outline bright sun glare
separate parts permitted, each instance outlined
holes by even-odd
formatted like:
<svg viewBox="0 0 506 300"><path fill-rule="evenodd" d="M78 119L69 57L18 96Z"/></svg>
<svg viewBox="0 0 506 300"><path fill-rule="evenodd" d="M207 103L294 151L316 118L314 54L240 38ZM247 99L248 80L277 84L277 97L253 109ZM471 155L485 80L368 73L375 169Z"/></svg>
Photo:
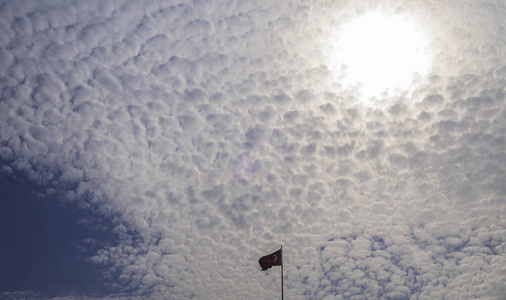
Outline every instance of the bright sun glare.
<svg viewBox="0 0 506 300"><path fill-rule="evenodd" d="M339 65L343 64L347 66L347 75L344 82L345 86L360 85L363 99L367 99L387 91L391 93L398 89L408 89L415 75L422 76L426 74L429 64L429 59L426 53L427 48L422 34L405 18L398 16L385 16L378 13L371 13L358 18L346 25L340 33L337 43L336 59Z"/></svg>

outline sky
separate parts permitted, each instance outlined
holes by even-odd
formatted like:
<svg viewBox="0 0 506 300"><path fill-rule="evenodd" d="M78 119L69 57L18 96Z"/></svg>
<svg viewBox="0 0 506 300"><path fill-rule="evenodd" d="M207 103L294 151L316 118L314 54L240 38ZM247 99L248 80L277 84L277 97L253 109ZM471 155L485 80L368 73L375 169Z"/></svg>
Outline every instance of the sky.
<svg viewBox="0 0 506 300"><path fill-rule="evenodd" d="M55 0L0 0L0 299L275 299L281 295L280 267L261 272L258 259L283 247L284 296L288 299L506 299L506 2L499 0L283 1L197 0L191 1Z"/></svg>

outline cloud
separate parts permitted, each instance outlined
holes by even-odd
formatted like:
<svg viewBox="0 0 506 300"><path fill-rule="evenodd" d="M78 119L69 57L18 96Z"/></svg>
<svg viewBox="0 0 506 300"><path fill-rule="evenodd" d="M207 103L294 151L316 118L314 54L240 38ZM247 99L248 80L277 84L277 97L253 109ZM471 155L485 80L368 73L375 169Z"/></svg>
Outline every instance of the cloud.
<svg viewBox="0 0 506 300"><path fill-rule="evenodd" d="M209 299L269 298L279 291L277 271L258 272L257 259L281 243L285 252L285 292L290 299L419 298L504 298L505 243L504 204L505 161L504 44L500 34L505 7L497 1L472 1L464 7L432 2L418 2L411 5L374 3L370 7L418 13L430 34L434 58L433 73L419 83L412 92L382 99L383 106L367 106L359 101L357 90L343 88L333 76L345 76L342 70L332 70L325 47L331 26L340 26L361 8L348 4L330 9L325 1L290 3L218 1L168 2L103 1L82 3L24 1L5 4L1 12L0 57L1 94L0 111L0 156L3 169L21 171L27 178L80 207L89 207L95 216L114 217L117 244L102 247L90 260L108 266L113 281L111 298L130 296L142 298Z"/></svg>

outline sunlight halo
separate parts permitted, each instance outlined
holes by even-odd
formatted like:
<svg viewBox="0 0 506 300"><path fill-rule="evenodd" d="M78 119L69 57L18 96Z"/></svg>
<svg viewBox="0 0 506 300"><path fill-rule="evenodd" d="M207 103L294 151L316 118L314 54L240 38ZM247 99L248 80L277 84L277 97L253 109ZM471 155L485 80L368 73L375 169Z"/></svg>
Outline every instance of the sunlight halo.
<svg viewBox="0 0 506 300"><path fill-rule="evenodd" d="M336 66L344 66L346 75L344 79L344 86L350 87L360 87L361 97L367 101L370 97L378 96L385 93L392 94L399 90L407 90L415 77L426 75L429 65L429 59L426 42L423 35L408 18L399 16L386 16L376 12L372 12L355 19L343 26L338 35L334 53Z"/></svg>

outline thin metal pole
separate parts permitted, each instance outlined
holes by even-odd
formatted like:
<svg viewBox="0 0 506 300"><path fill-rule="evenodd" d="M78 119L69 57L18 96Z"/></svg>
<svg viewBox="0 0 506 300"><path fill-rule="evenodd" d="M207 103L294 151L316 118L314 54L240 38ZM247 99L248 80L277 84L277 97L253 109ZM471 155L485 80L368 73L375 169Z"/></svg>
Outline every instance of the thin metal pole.
<svg viewBox="0 0 506 300"><path fill-rule="evenodd" d="M282 245L281 248L281 255L282 259L281 268L281 284L282 290L281 288L282 296L282 300L284 300L283 284L283 262L284 258L283 255L284 257L282 250Z"/></svg>

